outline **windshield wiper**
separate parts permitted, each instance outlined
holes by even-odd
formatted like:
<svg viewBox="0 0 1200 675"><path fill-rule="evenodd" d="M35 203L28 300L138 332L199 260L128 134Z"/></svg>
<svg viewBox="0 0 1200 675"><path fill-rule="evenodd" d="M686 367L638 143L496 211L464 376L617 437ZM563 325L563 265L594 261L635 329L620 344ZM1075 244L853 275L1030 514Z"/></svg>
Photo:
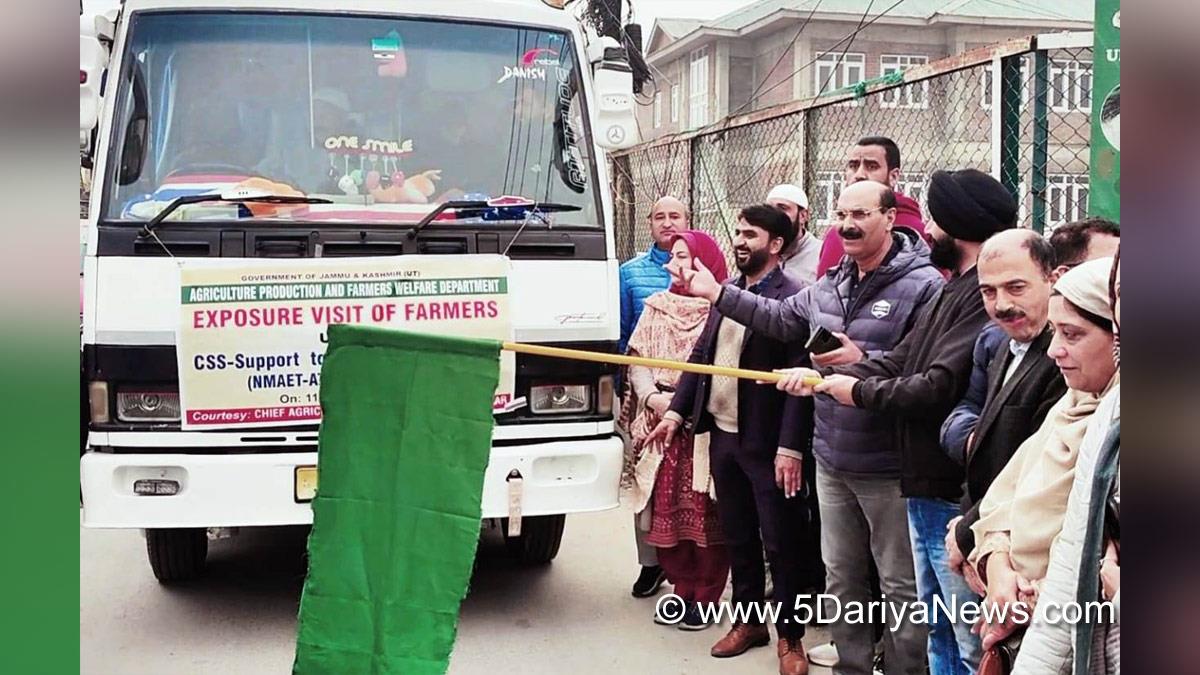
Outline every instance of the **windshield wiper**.
<svg viewBox="0 0 1200 675"><path fill-rule="evenodd" d="M234 193L216 193L181 196L173 200L157 214L145 223L142 229L143 236L150 236L159 225L171 214L183 206L208 202L251 203L290 204L329 204L334 202L327 199L302 196L273 195L268 193L246 192L239 191Z"/></svg>
<svg viewBox="0 0 1200 675"><path fill-rule="evenodd" d="M581 206L562 203L546 202L537 202L530 200L508 197L489 200L449 200L438 205L421 219L407 234L409 240L415 239L421 230L448 209L455 209L455 218L481 217L485 220L520 220L532 213L569 212L582 210Z"/></svg>

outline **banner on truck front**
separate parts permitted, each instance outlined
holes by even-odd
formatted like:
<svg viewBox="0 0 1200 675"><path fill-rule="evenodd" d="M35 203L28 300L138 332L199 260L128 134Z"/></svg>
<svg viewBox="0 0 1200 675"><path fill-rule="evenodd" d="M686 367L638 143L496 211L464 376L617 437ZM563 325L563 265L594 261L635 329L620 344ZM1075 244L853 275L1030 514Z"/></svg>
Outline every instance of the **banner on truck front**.
<svg viewBox="0 0 1200 675"><path fill-rule="evenodd" d="M340 323L369 325L444 335L510 340L512 332L508 292L508 259L498 255L461 255L312 259L289 261L187 261L180 268L181 313L176 344L178 359L182 428L192 430L291 425L320 421L319 386L328 325ZM493 408L502 409L512 402L515 385L515 358L511 352L501 352L500 381Z"/></svg>

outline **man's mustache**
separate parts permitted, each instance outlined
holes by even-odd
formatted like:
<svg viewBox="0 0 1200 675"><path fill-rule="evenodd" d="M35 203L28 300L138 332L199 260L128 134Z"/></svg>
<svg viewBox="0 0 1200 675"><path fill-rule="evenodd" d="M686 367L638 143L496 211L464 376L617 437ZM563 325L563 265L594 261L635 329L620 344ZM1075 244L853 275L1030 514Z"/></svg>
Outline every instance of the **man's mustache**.
<svg viewBox="0 0 1200 675"><path fill-rule="evenodd" d="M1011 320L1025 317L1025 313L1018 309L1012 308L1014 309L1001 310L996 312L996 319L1001 320Z"/></svg>
<svg viewBox="0 0 1200 675"><path fill-rule="evenodd" d="M861 239L866 235L861 229L853 227L849 227L847 228L839 228L839 233L843 239L856 240Z"/></svg>

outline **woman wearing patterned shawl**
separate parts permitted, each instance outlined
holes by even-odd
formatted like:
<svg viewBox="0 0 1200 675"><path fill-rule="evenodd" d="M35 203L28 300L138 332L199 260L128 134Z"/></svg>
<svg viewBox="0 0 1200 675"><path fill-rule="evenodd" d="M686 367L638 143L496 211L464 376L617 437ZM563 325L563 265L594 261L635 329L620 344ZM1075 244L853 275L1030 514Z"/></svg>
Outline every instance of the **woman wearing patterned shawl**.
<svg viewBox="0 0 1200 675"><path fill-rule="evenodd" d="M644 442L669 407L679 370L633 366L628 373L634 399L630 435L640 457L648 453L662 453L648 505L649 530L645 540L657 549L658 559L676 593L687 605L679 628L697 630L708 627L699 614L697 603L717 602L725 586L730 566L714 503L706 491L693 491L693 486L708 483L694 480L693 439L689 433L677 434L667 446ZM676 284L650 297L628 343L630 355L686 362L706 323L711 305L706 299L695 297ZM716 242L706 233L690 230L674 236L668 267L694 269L693 260L699 260L721 282L727 277L725 258ZM667 623L667 617L655 616L656 621Z"/></svg>

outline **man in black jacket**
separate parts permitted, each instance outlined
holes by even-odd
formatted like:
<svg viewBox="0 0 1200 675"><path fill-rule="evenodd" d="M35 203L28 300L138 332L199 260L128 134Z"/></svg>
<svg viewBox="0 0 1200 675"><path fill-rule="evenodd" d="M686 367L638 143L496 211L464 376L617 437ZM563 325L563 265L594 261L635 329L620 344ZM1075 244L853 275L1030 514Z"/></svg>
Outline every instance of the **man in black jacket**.
<svg viewBox="0 0 1200 675"><path fill-rule="evenodd" d="M844 404L894 416L896 440L902 455L901 489L907 500L909 525L919 597L931 608L937 595L946 607L978 599L962 578L950 571L943 542L949 521L957 516L964 470L941 450L939 439L940 425L966 392L975 341L988 319L978 287L977 259L982 242L997 232L1015 227L1017 202L999 182L985 173L971 169L952 172L939 171L932 174L927 203L932 218L926 231L932 241L930 258L936 265L953 273L939 298L925 309L912 330L890 354L836 367L815 387L804 385L802 368L779 385L794 394L825 394ZM974 673L981 655L980 644L966 620L951 621L944 613L931 611L929 642L930 673Z"/></svg>
<svg viewBox="0 0 1200 675"><path fill-rule="evenodd" d="M789 610L794 608L808 580L802 567L803 548L811 539L807 532L810 520L805 501L798 497L802 488L802 464L810 463L813 422L812 401L789 396L773 387L744 379L683 374L664 419L647 440L672 436L688 421L695 435L708 434L711 472L715 484L719 516L731 558L733 599L751 620L737 623L712 649L713 657L731 657L770 643L767 625L755 622L751 605L763 601L765 581L762 553L765 547L774 587L773 600ZM766 204L743 208L734 232L735 262L742 275L726 283L765 297L781 300L799 292L806 285L783 269L780 256L796 236L790 220L782 211ZM777 341L712 311L689 362L768 371L807 363L804 341ZM790 610L776 621L781 673L803 673L807 666L800 640L806 631L803 623L787 620Z"/></svg>
<svg viewBox="0 0 1200 675"><path fill-rule="evenodd" d="M978 503L1019 446L1040 427L1049 409L1067 392L1061 371L1046 353L1053 333L1048 321L1049 299L1055 274L1056 251L1043 236L1028 230L1013 230L995 235L985 243L979 255L979 285L988 315L1005 336L988 368L986 397L977 419L950 417L946 426L961 418L960 429L943 427L943 445L949 437L966 435L965 463L966 478L961 510L965 515L952 520L945 541L950 569L961 572L963 560L975 548L971 525L978 520Z"/></svg>

